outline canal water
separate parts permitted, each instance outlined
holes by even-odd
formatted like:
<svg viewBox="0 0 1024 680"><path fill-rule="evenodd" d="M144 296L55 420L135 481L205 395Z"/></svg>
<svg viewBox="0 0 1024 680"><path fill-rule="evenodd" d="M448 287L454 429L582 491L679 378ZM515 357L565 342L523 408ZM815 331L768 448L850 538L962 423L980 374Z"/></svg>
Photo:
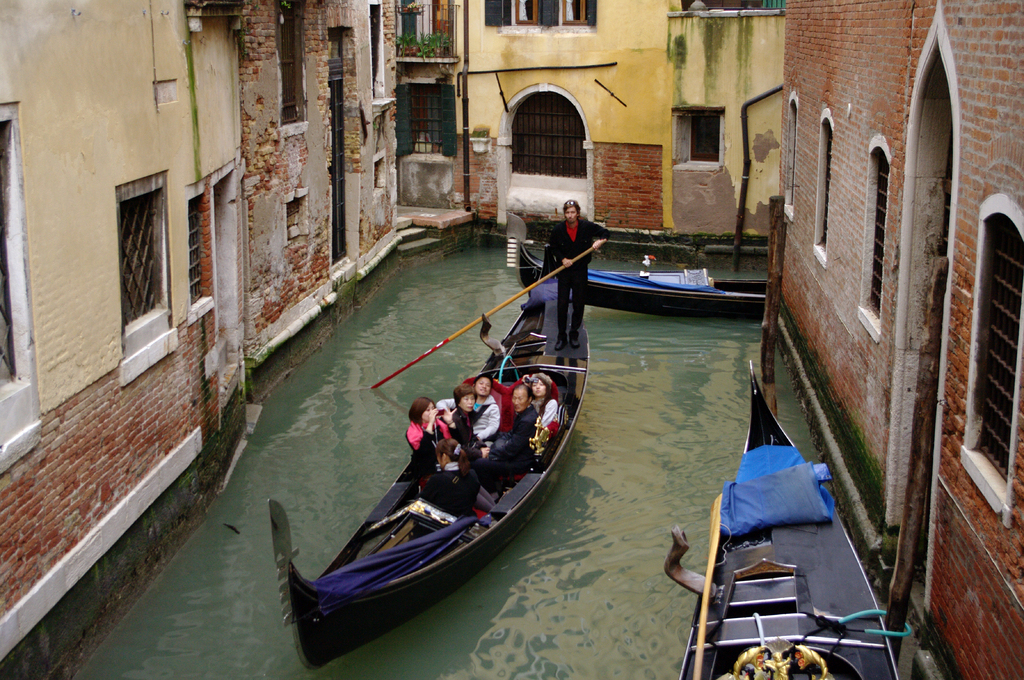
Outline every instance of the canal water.
<svg viewBox="0 0 1024 680"><path fill-rule="evenodd" d="M737 467L748 421L748 361L758 361L760 325L757 321L669 319L591 308L585 313L591 341L591 371L582 414L563 475L533 522L487 567L446 600L383 637L316 671L301 666L289 629L282 626L266 499L280 500L289 513L299 569L308 577L318 576L401 470L410 453L404 439L409 403L420 394L443 399L461 378L474 374L488 352L473 329L375 391L370 386L520 289L501 249L479 249L403 271L386 289L344 322L333 338L270 396L225 491L214 503L206 521L79 673L79 680L190 678L371 679L669 679L677 677L696 597L671 583L661 570L674 523L686 530L693 546L683 565L703 573L708 540L709 506ZM797 445L809 452L808 435L783 367L779 364L780 420ZM518 312L518 301L495 315L493 333L499 337Z"/></svg>

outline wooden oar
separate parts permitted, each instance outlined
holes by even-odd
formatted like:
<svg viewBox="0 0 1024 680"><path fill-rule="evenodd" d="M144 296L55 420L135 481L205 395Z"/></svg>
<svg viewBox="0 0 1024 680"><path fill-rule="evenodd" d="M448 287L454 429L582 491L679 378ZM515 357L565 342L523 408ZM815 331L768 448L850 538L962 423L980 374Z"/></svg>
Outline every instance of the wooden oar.
<svg viewBox="0 0 1024 680"><path fill-rule="evenodd" d="M721 493L714 501L711 511L711 521L709 547L709 555L699 618L699 624L695 655L694 671L692 675L692 680L701 680L702 675L708 611L713 574L716 561L721 529L720 512L722 498Z"/></svg>
<svg viewBox="0 0 1024 680"><path fill-rule="evenodd" d="M425 352L418 357L390 375L370 387L375 389L412 366L452 340L468 331L481 321L481 316L476 319ZM486 313L487 317L492 315L544 282L566 269L564 264L553 271ZM579 255L572 259L570 266L594 251L594 247L590 247Z"/></svg>

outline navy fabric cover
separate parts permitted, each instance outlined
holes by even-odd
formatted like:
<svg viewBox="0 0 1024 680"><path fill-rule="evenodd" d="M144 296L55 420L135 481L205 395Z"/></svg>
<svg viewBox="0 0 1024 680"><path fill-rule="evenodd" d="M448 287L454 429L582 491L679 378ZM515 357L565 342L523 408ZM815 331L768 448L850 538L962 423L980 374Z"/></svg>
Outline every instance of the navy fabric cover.
<svg viewBox="0 0 1024 680"><path fill-rule="evenodd" d="M557 283L555 279L550 279L530 291L527 301L521 305L521 309L528 310L543 306L547 302L557 300Z"/></svg>
<svg viewBox="0 0 1024 680"><path fill-rule="evenodd" d="M609 271L600 271L590 270L588 274L588 281L592 283L599 283L631 287L640 289L657 290L687 291L725 295L725 292L710 286L682 284L669 283L656 281L636 275L625 274Z"/></svg>
<svg viewBox="0 0 1024 680"><path fill-rule="evenodd" d="M366 593L383 587L392 581L409 574L423 566L442 553L467 529L478 520L474 517L464 517L447 527L390 549L353 562L312 582L317 591L321 611L327 615Z"/></svg>
<svg viewBox="0 0 1024 680"><path fill-rule="evenodd" d="M721 523L723 532L736 536L760 529L791 524L831 522L834 511L834 501L828 491L821 486L812 463L803 463L742 482L725 482L723 486L721 509Z"/></svg>

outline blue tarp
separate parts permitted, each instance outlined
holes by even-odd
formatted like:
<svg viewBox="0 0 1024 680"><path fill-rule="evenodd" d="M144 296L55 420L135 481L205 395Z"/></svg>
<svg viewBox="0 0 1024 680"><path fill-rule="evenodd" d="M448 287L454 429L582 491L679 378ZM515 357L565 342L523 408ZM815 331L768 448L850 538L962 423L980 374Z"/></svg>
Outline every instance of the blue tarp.
<svg viewBox="0 0 1024 680"><path fill-rule="evenodd" d="M608 271L602 271L590 270L588 274L588 282L632 287L637 289L698 292L725 295L725 292L710 286L660 282L639 276Z"/></svg>
<svg viewBox="0 0 1024 680"><path fill-rule="evenodd" d="M392 581L413 572L439 555L460 537L464 531L477 521L475 516L463 517L448 527L382 552L358 560L312 582L318 593L320 608L325 615L356 599L363 594L383 587Z"/></svg>
<svg viewBox="0 0 1024 680"><path fill-rule="evenodd" d="M826 467L805 463L795 447L764 446L745 453L735 482L725 482L722 490L721 523L724 531L732 535L741 535L759 529L790 524L811 523L831 521L834 513L834 501L828 491L821 486L821 482L829 477Z"/></svg>

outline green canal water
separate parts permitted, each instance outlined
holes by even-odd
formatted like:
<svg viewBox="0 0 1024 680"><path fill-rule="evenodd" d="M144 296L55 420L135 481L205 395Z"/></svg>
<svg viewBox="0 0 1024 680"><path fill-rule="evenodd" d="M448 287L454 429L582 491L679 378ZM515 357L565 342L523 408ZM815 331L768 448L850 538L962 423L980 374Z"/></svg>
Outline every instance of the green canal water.
<svg viewBox="0 0 1024 680"><path fill-rule="evenodd" d="M674 523L687 530L693 547L683 564L703 573L708 538L709 508L723 481L735 473L746 432L748 412L747 362L759 360L759 321L666 319L591 308L586 313L592 360L583 413L560 481L532 523L487 567L446 600L383 637L316 671L301 666L289 629L282 626L266 499L280 500L289 513L299 569L308 577L318 576L400 471L410 454L404 439L409 403L420 394L443 399L461 378L474 374L488 352L473 329L375 391L369 386L519 290L513 270L504 267L504 251L481 249L403 271L384 291L346 320L332 339L272 394L224 493L216 500L206 521L79 673L79 680L190 678L371 679L669 679L677 677L695 597L670 582L661 569ZM779 363L780 420L800 448L809 450L807 431L784 371ZM516 318L518 301L492 318L497 336Z"/></svg>

